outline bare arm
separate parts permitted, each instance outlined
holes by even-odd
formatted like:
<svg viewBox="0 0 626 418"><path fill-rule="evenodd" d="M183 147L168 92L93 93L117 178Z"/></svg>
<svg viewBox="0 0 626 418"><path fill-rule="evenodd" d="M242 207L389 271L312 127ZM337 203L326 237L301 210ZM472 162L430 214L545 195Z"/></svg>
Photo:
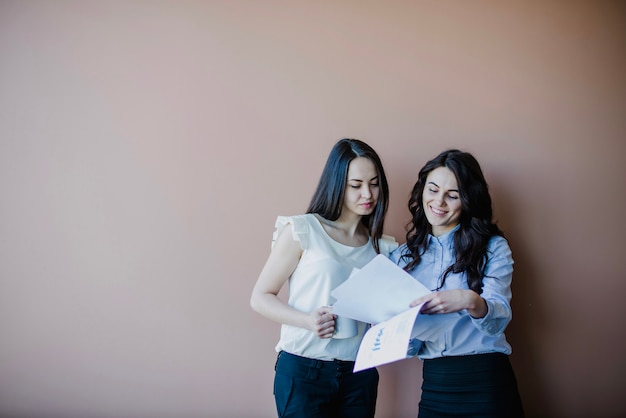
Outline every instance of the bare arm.
<svg viewBox="0 0 626 418"><path fill-rule="evenodd" d="M253 289L250 301L252 309L270 320L280 323L307 329L315 333L321 338L331 338L334 331L334 324L335 316L331 312L331 307L320 307L309 313L296 310L277 297L280 290L298 265L302 252L299 242L293 238L293 228L290 223L281 231Z"/></svg>

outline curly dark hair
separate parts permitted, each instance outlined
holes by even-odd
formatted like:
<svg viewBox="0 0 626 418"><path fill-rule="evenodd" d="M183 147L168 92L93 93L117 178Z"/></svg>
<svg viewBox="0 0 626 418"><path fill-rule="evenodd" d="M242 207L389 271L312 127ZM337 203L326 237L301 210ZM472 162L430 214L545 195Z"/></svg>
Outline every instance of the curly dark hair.
<svg viewBox="0 0 626 418"><path fill-rule="evenodd" d="M407 231L406 242L408 251L401 257L409 262L404 269L411 272L420 262L422 255L427 247L431 227L422 208L422 197L428 174L439 167L445 167L452 171L456 178L462 205L459 230L454 235L455 262L446 269L442 275L438 289L442 288L448 274L465 272L469 288L481 295L483 280L487 259L487 246L493 236L504 236L504 234L492 220L492 201L488 190L488 186L478 161L469 153L454 149L444 151L426 163L419 173L418 179L413 188L408 205L412 218L406 227Z"/></svg>

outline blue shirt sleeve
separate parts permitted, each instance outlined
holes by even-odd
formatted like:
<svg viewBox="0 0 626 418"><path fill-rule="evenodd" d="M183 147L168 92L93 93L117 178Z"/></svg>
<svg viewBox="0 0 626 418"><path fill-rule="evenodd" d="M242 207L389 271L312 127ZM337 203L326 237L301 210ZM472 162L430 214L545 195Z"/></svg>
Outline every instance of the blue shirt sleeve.
<svg viewBox="0 0 626 418"><path fill-rule="evenodd" d="M488 247L488 257L483 284L483 291L481 295L487 304L488 310L487 314L482 318L471 318L474 325L485 334L493 336L502 334L512 318L512 312L510 304L511 298L511 287L513 268L513 260L510 248L506 240L502 237L497 236L492 239Z"/></svg>

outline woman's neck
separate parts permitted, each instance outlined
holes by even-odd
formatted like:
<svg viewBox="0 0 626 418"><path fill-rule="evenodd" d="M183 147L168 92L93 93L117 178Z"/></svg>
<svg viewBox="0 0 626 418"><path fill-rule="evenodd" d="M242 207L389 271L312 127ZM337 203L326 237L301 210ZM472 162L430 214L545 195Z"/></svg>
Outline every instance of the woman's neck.
<svg viewBox="0 0 626 418"><path fill-rule="evenodd" d="M315 214L326 231L332 238L341 243L352 246L357 246L364 245L369 238L367 231L361 222L362 217L341 217L333 222Z"/></svg>

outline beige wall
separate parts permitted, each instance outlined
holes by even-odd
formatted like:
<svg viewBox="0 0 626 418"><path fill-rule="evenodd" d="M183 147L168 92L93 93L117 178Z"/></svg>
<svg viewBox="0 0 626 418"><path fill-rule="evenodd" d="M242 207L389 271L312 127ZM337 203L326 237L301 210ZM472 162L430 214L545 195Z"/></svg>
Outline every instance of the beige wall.
<svg viewBox="0 0 626 418"><path fill-rule="evenodd" d="M345 136L363 139L379 150L388 171L392 197L386 232L403 241L407 195L421 164L446 147L457 147L473 152L481 162L491 185L499 224L507 232L516 260L512 324L507 333L515 351L512 357L529 417L624 417L623 391L626 383L623 250L626 165L626 9L624 2L516 1L143 1L0 1L0 417L274 417L272 390L274 352L279 326L253 313L248 304L249 293L268 252L275 217L304 211L332 143ZM415 359L381 367L378 418L416 416L422 365Z"/></svg>

